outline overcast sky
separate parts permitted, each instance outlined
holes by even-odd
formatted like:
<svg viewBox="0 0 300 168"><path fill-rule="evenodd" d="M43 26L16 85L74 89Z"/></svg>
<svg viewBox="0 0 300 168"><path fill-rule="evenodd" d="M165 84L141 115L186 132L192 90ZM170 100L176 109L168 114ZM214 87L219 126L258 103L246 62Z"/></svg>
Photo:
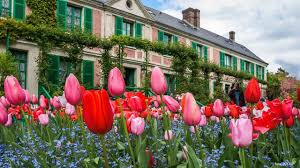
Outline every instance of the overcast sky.
<svg viewBox="0 0 300 168"><path fill-rule="evenodd" d="M142 0L143 4L162 11L178 18L182 19L181 10L191 7L200 9L200 23L201 27L209 30L225 37L228 37L228 33L231 29L236 32L236 41L239 43L244 45L269 64L268 71L275 71L280 67L282 67L300 80L300 0L225 0Z"/></svg>

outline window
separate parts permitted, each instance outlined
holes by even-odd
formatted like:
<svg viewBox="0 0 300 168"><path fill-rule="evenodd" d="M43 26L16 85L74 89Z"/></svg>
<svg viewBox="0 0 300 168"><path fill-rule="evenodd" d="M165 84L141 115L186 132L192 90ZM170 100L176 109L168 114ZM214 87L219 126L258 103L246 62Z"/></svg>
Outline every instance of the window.
<svg viewBox="0 0 300 168"><path fill-rule="evenodd" d="M228 84L225 84L225 86L224 90L225 94L228 94L229 92L230 86L232 85Z"/></svg>
<svg viewBox="0 0 300 168"><path fill-rule="evenodd" d="M231 68L233 64L232 57L232 56L225 54L224 58L225 62L225 67L230 67Z"/></svg>
<svg viewBox="0 0 300 168"><path fill-rule="evenodd" d="M122 34L125 35L129 36L133 36L133 23L129 22L131 21L125 21L124 19L123 24L122 28L123 26L123 30Z"/></svg>
<svg viewBox="0 0 300 168"><path fill-rule="evenodd" d="M66 17L67 25L67 30L71 31L77 29L81 30L81 17L82 13L81 11L82 9L77 7L71 6L67 6L67 19Z"/></svg>
<svg viewBox="0 0 300 168"><path fill-rule="evenodd" d="M11 6L10 0L2 0L2 2L1 6L2 4L1 8L2 6L1 11L1 16L5 17L6 16L10 16L10 12Z"/></svg>
<svg viewBox="0 0 300 168"><path fill-rule="evenodd" d="M127 0L126 3L127 8L131 9L132 7L132 1L131 0Z"/></svg>
<svg viewBox="0 0 300 168"><path fill-rule="evenodd" d="M163 42L167 43L171 43L172 41L172 35L165 33L164 32L163 38Z"/></svg>
<svg viewBox="0 0 300 168"><path fill-rule="evenodd" d="M13 55L18 63L19 79L19 81L22 87L25 88L26 88L27 71L27 52L25 51L15 50L11 50L12 55Z"/></svg>
<svg viewBox="0 0 300 168"><path fill-rule="evenodd" d="M72 71L72 68L71 63L69 59L65 57L60 57L59 62L59 81L61 82L65 81L65 80Z"/></svg>
<svg viewBox="0 0 300 168"><path fill-rule="evenodd" d="M132 68L125 68L125 74L124 78L126 86L130 87L134 87L136 86L135 83L135 73L136 69Z"/></svg>
<svg viewBox="0 0 300 168"><path fill-rule="evenodd" d="M251 73L251 63L247 61L245 61L245 72Z"/></svg>
<svg viewBox="0 0 300 168"><path fill-rule="evenodd" d="M259 80L260 79L264 80L264 67L257 65L256 66L256 76Z"/></svg>
<svg viewBox="0 0 300 168"><path fill-rule="evenodd" d="M165 77L167 82L168 87L167 94L169 95L173 94L176 88L176 79L174 75L166 74L165 73Z"/></svg>

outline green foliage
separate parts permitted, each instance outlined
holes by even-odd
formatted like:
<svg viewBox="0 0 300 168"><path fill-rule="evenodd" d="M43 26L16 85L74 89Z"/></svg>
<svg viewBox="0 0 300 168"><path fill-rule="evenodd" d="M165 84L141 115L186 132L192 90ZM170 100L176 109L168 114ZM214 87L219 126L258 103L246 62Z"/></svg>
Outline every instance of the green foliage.
<svg viewBox="0 0 300 168"><path fill-rule="evenodd" d="M19 22L12 19L2 19L0 22L0 39L4 41L8 31L10 34L10 40L13 42L20 39L36 42L41 49L39 57L37 61L38 65L38 74L39 80L46 85L47 59L48 54L54 47L61 48L67 53L76 67L81 61L84 48L102 48L105 52L101 54L105 56L101 62L104 63L102 67L104 72L103 77L107 77L109 71L112 65L112 60L108 59L109 51L115 46L119 47L118 57L121 57L116 61L122 70L122 62L125 55L124 50L126 46L134 47L145 52L152 51L157 53L171 55L172 57L172 68L176 75L176 91L179 93L190 91L194 93L196 97L202 100L206 100L209 94L208 83L209 73L214 72L221 75L227 75L236 77L242 79L249 79L253 77L252 75L226 68L222 68L218 65L201 61L196 52L192 48L178 43L174 44L168 44L160 42L152 42L148 40L126 36L113 36L109 38L98 38L92 34L79 31L66 32L66 31L57 27L52 27L45 24L38 24L34 26L23 22ZM145 74L149 75L148 72L148 68L144 68ZM266 84L267 81L259 80L260 83ZM144 83L146 87L149 83ZM206 96L201 98L201 94ZM145 82L149 82L149 80L145 80Z"/></svg>
<svg viewBox="0 0 300 168"><path fill-rule="evenodd" d="M281 92L280 90L281 84L279 76L275 75L277 74L269 73L268 71L267 76L268 80L267 87L267 95L268 99L272 100L276 98L280 97Z"/></svg>
<svg viewBox="0 0 300 168"><path fill-rule="evenodd" d="M27 0L26 2L28 7L31 9L32 13L27 16L26 17L26 22L33 25L38 25L42 24L51 26L52 27L56 26L56 17L55 13L56 9L56 0Z"/></svg>
<svg viewBox="0 0 300 168"><path fill-rule="evenodd" d="M10 75L14 75L14 76L18 77L18 72L17 63L13 57L10 53L0 53L0 86L0 95L3 95L4 85L4 81L6 76Z"/></svg>

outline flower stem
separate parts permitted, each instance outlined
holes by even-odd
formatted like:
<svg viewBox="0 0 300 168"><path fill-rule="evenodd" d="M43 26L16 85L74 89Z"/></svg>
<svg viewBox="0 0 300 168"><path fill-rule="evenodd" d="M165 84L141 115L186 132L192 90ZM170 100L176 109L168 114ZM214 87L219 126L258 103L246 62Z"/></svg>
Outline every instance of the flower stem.
<svg viewBox="0 0 300 168"><path fill-rule="evenodd" d="M133 151L129 135L127 130L126 123L126 122L123 109L120 101L120 99L118 96L117 100L121 113L121 124L123 125L123 129L125 134L126 140L127 138L129 148L133 163L134 168L136 168L135 156Z"/></svg>
<svg viewBox="0 0 300 168"><path fill-rule="evenodd" d="M105 168L109 168L108 160L107 153L107 149L105 145L105 135L100 135L101 144L103 149L103 153L104 161L105 161L104 166Z"/></svg>

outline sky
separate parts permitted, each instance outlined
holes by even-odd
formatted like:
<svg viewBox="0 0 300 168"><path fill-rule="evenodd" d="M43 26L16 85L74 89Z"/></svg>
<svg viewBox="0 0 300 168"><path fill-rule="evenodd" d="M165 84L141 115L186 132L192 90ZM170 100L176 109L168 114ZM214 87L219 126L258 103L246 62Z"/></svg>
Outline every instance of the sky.
<svg viewBox="0 0 300 168"><path fill-rule="evenodd" d="M177 18L182 19L182 10L191 7L200 9L200 26L206 29L228 38L228 32L232 30L236 32L236 42L244 45L269 64L267 71L276 72L279 67L286 69L292 75L300 79L300 0L228 0L142 0L143 4L162 11Z"/></svg>

